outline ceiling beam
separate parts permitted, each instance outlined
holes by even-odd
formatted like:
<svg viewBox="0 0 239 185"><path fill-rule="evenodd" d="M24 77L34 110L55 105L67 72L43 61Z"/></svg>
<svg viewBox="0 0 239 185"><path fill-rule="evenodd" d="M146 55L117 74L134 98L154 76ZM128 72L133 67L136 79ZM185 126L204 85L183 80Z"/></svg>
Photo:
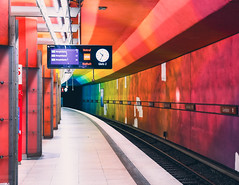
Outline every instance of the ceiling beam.
<svg viewBox="0 0 239 185"><path fill-rule="evenodd" d="M54 42L54 44L58 44L58 39L53 29L53 26L51 21L47 12L47 8L45 4L44 0L36 0L36 2L39 8L40 8L40 12L42 16L45 21L49 31L51 35L52 39Z"/></svg>
<svg viewBox="0 0 239 185"><path fill-rule="evenodd" d="M52 38L38 38L37 40L37 44L42 45L54 45L54 40L53 42ZM59 38L58 39L58 44L64 44L64 43L63 39ZM76 38L74 39L73 40L73 44L76 45L77 45L78 41L78 39Z"/></svg>
<svg viewBox="0 0 239 185"><path fill-rule="evenodd" d="M67 31L67 40L66 42L70 44L73 44L72 26L71 25L71 15L70 11L69 2L68 0L60 0L62 8L64 20L64 22L67 26L67 29L70 31Z"/></svg>
<svg viewBox="0 0 239 185"><path fill-rule="evenodd" d="M70 32L67 25L65 24L62 25L62 26L58 24L53 24L53 28L54 32L67 32L71 33ZM40 32L49 32L48 28L47 28L46 24L38 23L37 26L37 31ZM77 32L77 31L79 27L79 25L77 24L72 24L72 32Z"/></svg>
<svg viewBox="0 0 239 185"><path fill-rule="evenodd" d="M12 16L23 17L42 17L42 15L40 11L39 7L27 6L11 6L11 14ZM60 7L58 12L56 11L54 7L46 7L48 16L51 17L64 17L64 15L62 7ZM70 17L74 17L73 18L77 17L78 14L80 10L80 8L70 7Z"/></svg>

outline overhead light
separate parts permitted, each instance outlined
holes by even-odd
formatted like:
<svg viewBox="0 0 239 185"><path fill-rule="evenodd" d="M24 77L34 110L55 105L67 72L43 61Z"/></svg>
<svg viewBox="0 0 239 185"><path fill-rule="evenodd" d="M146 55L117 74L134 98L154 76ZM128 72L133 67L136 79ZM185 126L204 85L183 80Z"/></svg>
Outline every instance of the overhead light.
<svg viewBox="0 0 239 185"><path fill-rule="evenodd" d="M101 10L106 10L108 8L105 6L99 6L98 9Z"/></svg>

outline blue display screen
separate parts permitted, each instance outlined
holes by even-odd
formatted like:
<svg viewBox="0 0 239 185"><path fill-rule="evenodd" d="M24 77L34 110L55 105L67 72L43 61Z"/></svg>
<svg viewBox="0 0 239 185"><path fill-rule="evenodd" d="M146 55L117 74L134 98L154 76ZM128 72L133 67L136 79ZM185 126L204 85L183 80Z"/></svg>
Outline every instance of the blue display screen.
<svg viewBox="0 0 239 185"><path fill-rule="evenodd" d="M71 68L76 69L112 69L112 46L87 45L51 45L47 46L47 67L50 69L67 69Z"/></svg>

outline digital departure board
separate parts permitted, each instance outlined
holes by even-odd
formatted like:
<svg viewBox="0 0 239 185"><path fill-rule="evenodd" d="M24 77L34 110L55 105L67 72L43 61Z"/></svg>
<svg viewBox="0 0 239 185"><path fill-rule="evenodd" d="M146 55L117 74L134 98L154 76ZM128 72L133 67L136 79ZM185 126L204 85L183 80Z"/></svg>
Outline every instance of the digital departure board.
<svg viewBox="0 0 239 185"><path fill-rule="evenodd" d="M79 50L77 49L52 49L51 52L51 64L54 65L62 65L60 64L64 63L68 65L78 65L79 63Z"/></svg>
<svg viewBox="0 0 239 185"><path fill-rule="evenodd" d="M48 45L47 48L47 67L50 69L70 69L68 68L77 69L112 69L112 46L87 45Z"/></svg>

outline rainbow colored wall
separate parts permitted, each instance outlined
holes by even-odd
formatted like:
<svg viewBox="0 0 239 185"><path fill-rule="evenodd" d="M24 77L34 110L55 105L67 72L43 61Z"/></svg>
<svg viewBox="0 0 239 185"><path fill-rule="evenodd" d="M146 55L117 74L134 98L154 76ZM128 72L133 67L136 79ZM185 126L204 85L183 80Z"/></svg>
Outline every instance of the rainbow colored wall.
<svg viewBox="0 0 239 185"><path fill-rule="evenodd" d="M122 78L98 84L83 86L82 95L83 110L90 113L99 115L138 127L162 137L165 130L168 134L167 139L171 141L234 169L235 169L235 159L239 152L239 115L226 115L220 114L220 107L226 105L239 106L239 52L239 34L233 36L201 49L172 60L166 63L166 81L162 80L161 70L162 65ZM171 109L158 108L147 106L148 101L157 102L171 102ZM196 111L177 110L184 109L185 103L196 103ZM101 107L101 91L103 91L104 104ZM135 105L137 101L141 101L141 105ZM129 100L132 105L127 105Z"/></svg>

